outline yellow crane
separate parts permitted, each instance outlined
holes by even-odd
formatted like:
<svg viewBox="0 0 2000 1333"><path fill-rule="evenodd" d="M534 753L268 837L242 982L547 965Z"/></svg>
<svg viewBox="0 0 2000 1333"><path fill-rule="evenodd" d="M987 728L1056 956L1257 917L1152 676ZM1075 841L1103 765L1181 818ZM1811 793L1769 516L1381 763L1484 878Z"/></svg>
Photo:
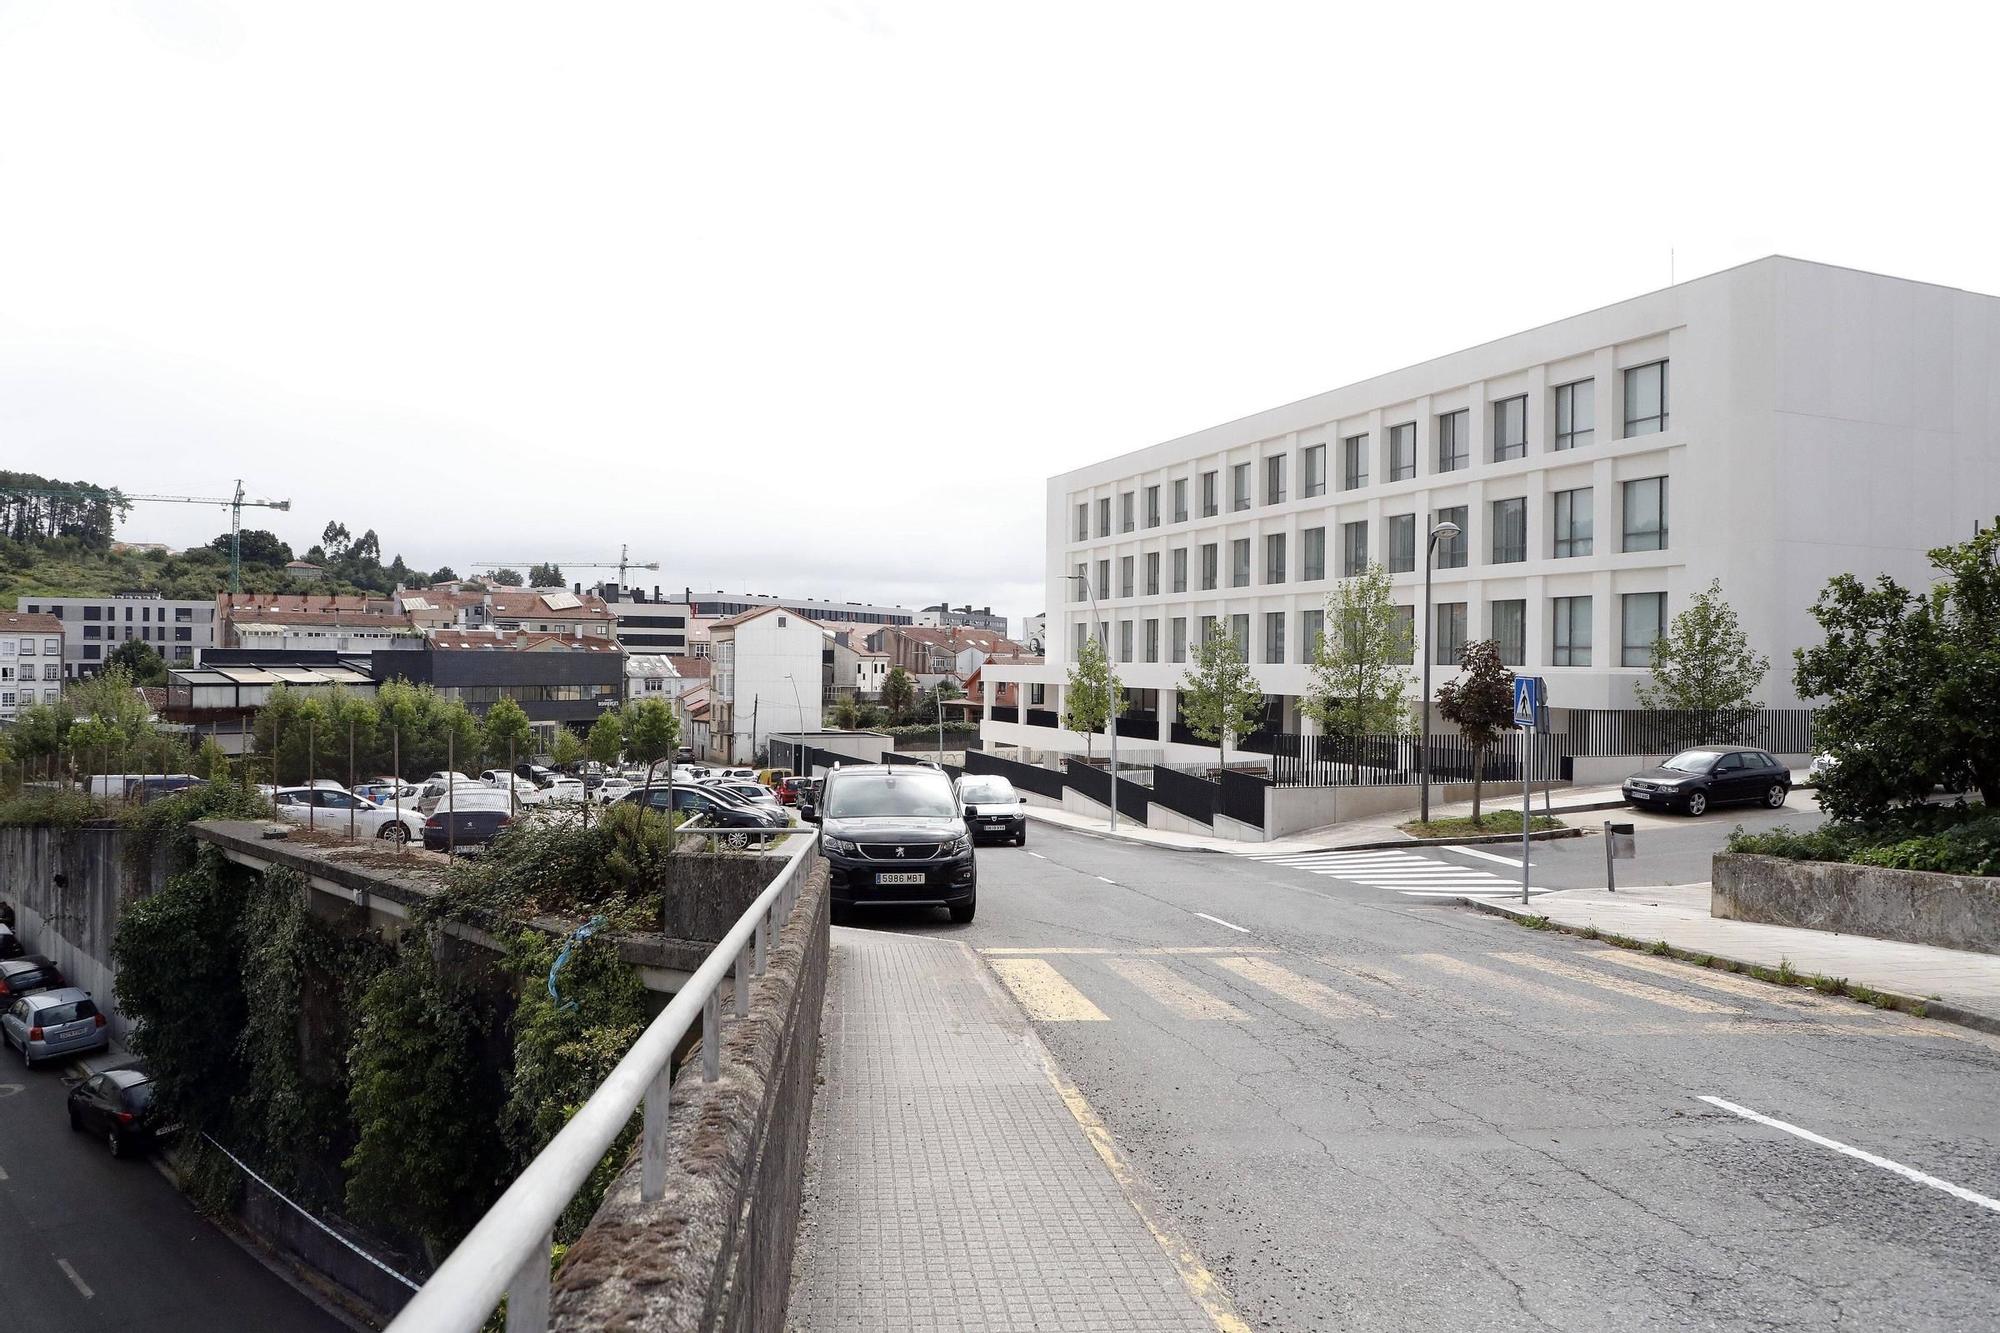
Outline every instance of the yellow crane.
<svg viewBox="0 0 2000 1333"><path fill-rule="evenodd" d="M238 478L232 498L128 493L114 487L102 492L114 509L122 509L128 502L163 502L221 506L231 510L230 589L232 593L240 591L240 546L241 512L244 507L261 507L284 511L290 511L291 500L247 499L242 481ZM29 488L0 486L0 496L42 496L95 499L98 493L78 488Z"/></svg>

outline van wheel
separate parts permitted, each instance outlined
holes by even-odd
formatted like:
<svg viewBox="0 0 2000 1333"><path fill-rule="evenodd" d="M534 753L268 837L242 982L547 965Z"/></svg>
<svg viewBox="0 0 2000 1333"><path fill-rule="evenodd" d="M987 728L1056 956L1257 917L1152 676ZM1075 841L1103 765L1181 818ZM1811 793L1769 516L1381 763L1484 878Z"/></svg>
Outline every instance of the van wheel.
<svg viewBox="0 0 2000 1333"><path fill-rule="evenodd" d="M122 1136L114 1129L107 1134L107 1144L110 1155L114 1158L124 1158L127 1154L127 1147Z"/></svg>
<svg viewBox="0 0 2000 1333"><path fill-rule="evenodd" d="M1013 838L1014 845L1018 847L1025 847L1027 844L1027 835L1025 827Z"/></svg>
<svg viewBox="0 0 2000 1333"><path fill-rule="evenodd" d="M743 850L749 845L750 839L748 833L736 832L723 837L723 844L733 850Z"/></svg>

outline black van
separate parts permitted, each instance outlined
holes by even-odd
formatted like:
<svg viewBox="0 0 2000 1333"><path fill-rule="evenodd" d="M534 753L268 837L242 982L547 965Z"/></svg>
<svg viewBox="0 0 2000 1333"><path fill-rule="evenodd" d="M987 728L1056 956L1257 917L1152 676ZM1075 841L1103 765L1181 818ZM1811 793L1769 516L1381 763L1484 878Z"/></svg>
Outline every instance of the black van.
<svg viewBox="0 0 2000 1333"><path fill-rule="evenodd" d="M964 822L951 780L941 769L919 765L842 765L827 773L806 817L822 825L821 849L829 863L832 906L842 916L856 906L937 906L947 908L954 922L971 923L976 910L976 867L970 832Z"/></svg>

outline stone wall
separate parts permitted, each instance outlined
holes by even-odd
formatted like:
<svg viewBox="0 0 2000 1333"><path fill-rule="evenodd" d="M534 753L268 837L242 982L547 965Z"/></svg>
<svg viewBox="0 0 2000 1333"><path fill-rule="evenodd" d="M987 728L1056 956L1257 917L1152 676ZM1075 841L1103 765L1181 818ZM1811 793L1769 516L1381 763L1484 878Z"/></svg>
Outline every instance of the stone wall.
<svg viewBox="0 0 2000 1333"><path fill-rule="evenodd" d="M704 1082L699 1060L689 1056L672 1089L666 1189L659 1203L642 1203L636 1153L615 1181L587 1231L570 1250L555 1282L552 1328L577 1333L613 1328L639 1333L778 1333L784 1326L828 963L828 900L825 862L817 861L763 976L753 981L748 1019L724 1018L719 1080Z"/></svg>
<svg viewBox="0 0 2000 1333"><path fill-rule="evenodd" d="M2000 879L1895 870L1839 863L1803 862L1763 856L1719 853L1713 859L1711 913L1716 917L1798 927L1972 951L2000 954Z"/></svg>

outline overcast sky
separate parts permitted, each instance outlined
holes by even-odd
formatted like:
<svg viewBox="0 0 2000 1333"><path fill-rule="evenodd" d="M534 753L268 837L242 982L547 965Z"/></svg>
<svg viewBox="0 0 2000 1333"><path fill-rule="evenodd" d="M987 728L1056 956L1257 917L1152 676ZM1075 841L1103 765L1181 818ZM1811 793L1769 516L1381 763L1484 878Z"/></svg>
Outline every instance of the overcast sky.
<svg viewBox="0 0 2000 1333"><path fill-rule="evenodd" d="M659 583L905 603L968 599L1018 616L1041 609L1044 479L1055 472L1667 284L1671 249L1682 279L1776 252L2000 293L1989 25L1976 6L1122 4L860 0L618 4L220 3L204 0L0 0L0 465L149 492L290 496L293 512L255 516L302 550L333 517L419 565L615 555L621 541L664 564ZM144 504L123 535L186 545L227 528L222 511Z"/></svg>

